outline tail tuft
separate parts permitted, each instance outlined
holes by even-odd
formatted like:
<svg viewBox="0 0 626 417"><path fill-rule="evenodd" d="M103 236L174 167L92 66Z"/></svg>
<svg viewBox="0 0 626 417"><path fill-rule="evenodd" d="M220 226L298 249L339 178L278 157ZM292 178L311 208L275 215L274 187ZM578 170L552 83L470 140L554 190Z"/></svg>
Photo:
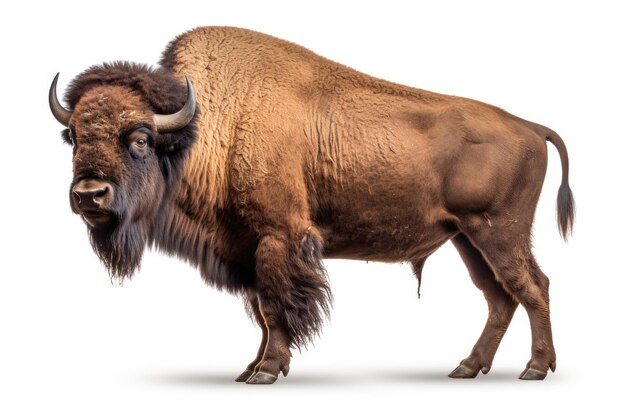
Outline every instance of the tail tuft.
<svg viewBox="0 0 626 417"><path fill-rule="evenodd" d="M568 183L562 183L558 190L557 203L557 216L560 234L565 241L572 235L575 213L575 203L572 191L570 188Z"/></svg>

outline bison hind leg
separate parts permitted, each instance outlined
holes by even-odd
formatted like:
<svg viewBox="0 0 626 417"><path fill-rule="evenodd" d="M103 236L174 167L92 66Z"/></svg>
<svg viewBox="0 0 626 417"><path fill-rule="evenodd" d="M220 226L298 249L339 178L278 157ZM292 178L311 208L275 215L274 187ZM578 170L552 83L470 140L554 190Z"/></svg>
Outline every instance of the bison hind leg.
<svg viewBox="0 0 626 417"><path fill-rule="evenodd" d="M460 365L449 374L450 378L475 378L481 370L485 374L490 370L495 355L501 341L511 321L518 304L509 294L497 280L491 267L480 252L464 234L459 233L452 241L468 269L472 281L483 293L488 305L488 318L482 333L468 357L461 361Z"/></svg>

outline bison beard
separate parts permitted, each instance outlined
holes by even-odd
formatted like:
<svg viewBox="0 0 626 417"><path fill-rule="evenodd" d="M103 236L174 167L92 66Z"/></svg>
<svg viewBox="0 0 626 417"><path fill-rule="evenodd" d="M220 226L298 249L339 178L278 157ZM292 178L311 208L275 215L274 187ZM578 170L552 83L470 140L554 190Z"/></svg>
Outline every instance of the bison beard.
<svg viewBox="0 0 626 417"><path fill-rule="evenodd" d="M89 235L91 244L98 257L107 269L112 278L118 278L122 280L127 277L131 276L140 264L147 239L147 235L144 225L139 222L131 222L127 224L117 224L109 228L89 228Z"/></svg>
<svg viewBox="0 0 626 417"><path fill-rule="evenodd" d="M143 253L149 238L150 225L156 212L146 213L148 215L138 220L133 218L136 208L146 204L137 196L136 190L118 186L115 195L112 211L113 220L108 225L101 227L88 227L90 242L95 252L108 271L112 279L117 277L121 282L126 278L130 278L140 265Z"/></svg>

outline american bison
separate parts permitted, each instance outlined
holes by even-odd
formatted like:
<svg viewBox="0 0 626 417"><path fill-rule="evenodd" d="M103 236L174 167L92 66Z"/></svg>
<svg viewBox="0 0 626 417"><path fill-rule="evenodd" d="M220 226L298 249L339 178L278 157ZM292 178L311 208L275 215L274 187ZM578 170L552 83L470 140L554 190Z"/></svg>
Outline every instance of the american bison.
<svg viewBox="0 0 626 417"><path fill-rule="evenodd" d="M489 371L496 351L519 302L527 309L532 331L532 355L520 379L543 379L556 366L549 312L548 280L531 253L531 225L547 168L547 140L558 149L562 167L562 180L557 199L558 224L565 239L573 226L574 202L568 182L568 155L563 141L554 131L478 101L416 89L377 79L323 58L295 44L249 30L207 26L184 33L168 45L157 68L124 62L107 63L89 68L72 81L65 96L69 111L57 98L55 77L48 100L54 117L66 127L61 136L73 147L73 178L69 194L72 210L86 222L92 247L112 276L128 277L137 269L147 244L191 262L209 284L241 296L263 333L257 356L236 380L254 384L274 383L280 373L289 374L290 348L304 345L319 332L332 300L321 259L332 258L411 263L418 281L426 258L451 239L489 305L489 320L471 353L449 376L469 379Z"/></svg>

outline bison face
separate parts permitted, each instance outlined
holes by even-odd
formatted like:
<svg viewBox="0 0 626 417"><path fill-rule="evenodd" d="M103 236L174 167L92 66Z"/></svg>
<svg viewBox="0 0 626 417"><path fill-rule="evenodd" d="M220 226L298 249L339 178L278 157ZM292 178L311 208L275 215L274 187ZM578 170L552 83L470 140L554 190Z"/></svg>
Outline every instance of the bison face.
<svg viewBox="0 0 626 417"><path fill-rule="evenodd" d="M70 190L70 200L73 211L81 216L91 229L106 230L150 218L162 199L164 190L164 179L159 167L155 146L155 129L151 116L138 95L124 87L96 87L84 94L76 106L70 121L68 135L74 151L73 160L74 177Z"/></svg>
<svg viewBox="0 0 626 417"><path fill-rule="evenodd" d="M171 133L184 127L189 123L195 112L195 104L192 87L188 81L188 100L182 110L172 115L157 115L138 93L126 86L102 85L93 87L80 96L72 112L62 109L56 98L55 78L51 90L50 106L57 119L69 127L63 132L64 140L73 146L73 180L69 189L70 204L73 211L82 217L87 226L93 248L113 276L123 277L131 275L138 266L158 213L166 202L172 175L172 157L177 150Z"/></svg>

